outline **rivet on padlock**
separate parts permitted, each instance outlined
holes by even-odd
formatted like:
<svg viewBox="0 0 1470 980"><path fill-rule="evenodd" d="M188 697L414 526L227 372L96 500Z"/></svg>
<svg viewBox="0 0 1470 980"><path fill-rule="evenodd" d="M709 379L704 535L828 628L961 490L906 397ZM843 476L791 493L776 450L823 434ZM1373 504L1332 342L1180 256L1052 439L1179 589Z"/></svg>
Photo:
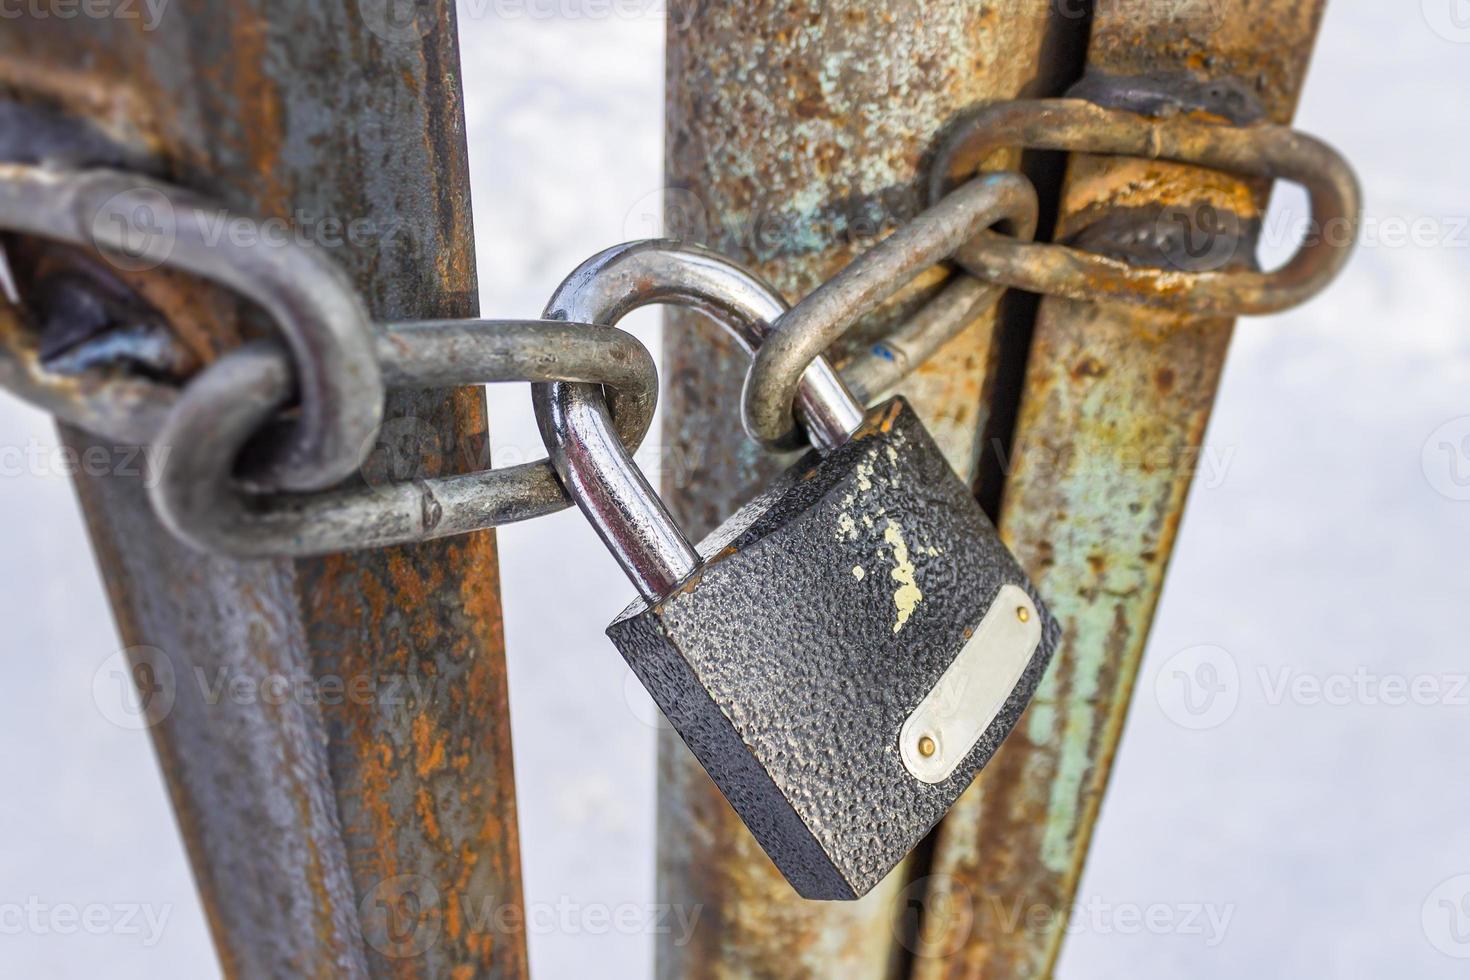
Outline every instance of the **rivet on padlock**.
<svg viewBox="0 0 1470 980"><path fill-rule="evenodd" d="M598 387L567 383L537 386L534 397L540 429L566 486L642 595L615 620L607 632L665 715L787 880L807 899L854 899L878 883L937 823L1008 734L1040 680L1060 633L1011 555L905 400L896 397L864 413L825 358L816 360L803 376L795 412L817 448L693 548L617 439ZM546 315L609 325L638 306L675 299L694 304L754 350L786 307L771 288L712 253L661 241L612 248L588 261L559 288Z"/></svg>

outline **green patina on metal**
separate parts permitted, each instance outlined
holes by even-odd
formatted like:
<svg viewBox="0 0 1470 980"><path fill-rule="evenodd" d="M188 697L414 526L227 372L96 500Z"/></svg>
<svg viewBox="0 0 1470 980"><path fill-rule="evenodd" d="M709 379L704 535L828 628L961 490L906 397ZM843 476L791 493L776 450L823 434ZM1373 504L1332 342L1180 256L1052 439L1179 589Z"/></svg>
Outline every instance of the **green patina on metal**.
<svg viewBox="0 0 1470 980"><path fill-rule="evenodd" d="M925 162L941 129L963 110L987 99L1060 91L1075 78L1076 63L1057 58L1049 46L1085 26L1062 18L1049 0L938 4L858 0L796 5L761 0L743 5L696 5L671 13L667 70L667 168L670 204L698 201L712 248L739 261L751 262L793 301L846 265L855 254L926 205ZM660 746L659 901L700 905L705 911L689 944L658 948L658 975L689 978L745 976L887 978L906 956L913 897L924 892L898 871L856 903L805 903L785 884L683 747L666 735ZM699 461L685 486L666 488L665 498L691 534L706 533L781 471L784 461L760 452L740 429L738 409L748 359L686 313L674 313L665 332L666 444ZM946 454L963 472L974 468L997 363L994 316L983 317L901 387ZM944 279L939 271L900 293L851 338L851 350L919 306Z"/></svg>
<svg viewBox="0 0 1470 980"><path fill-rule="evenodd" d="M1025 740L1011 739L942 825L931 870L946 884L929 895L923 950L911 974L921 979L1050 975L1056 962L1194 470L1231 332L1230 321L1102 303L1047 299L1038 311L1000 521L1001 530L1065 627L1062 647L1024 722ZM1272 121L1289 121L1324 4L1271 0L1219 0L1202 21L1198 4L1140 2L1096 6L1087 71L1201 86L1215 79L1247 81ZM1263 204L1265 188L1216 172L1150 161L1073 155L1054 239L1064 239L1117 209L1156 203L1187 208L1205 202L1252 222ZM958 893L974 914L943 916L939 902ZM1016 929L1014 914L1038 908L1048 912L1039 926Z"/></svg>

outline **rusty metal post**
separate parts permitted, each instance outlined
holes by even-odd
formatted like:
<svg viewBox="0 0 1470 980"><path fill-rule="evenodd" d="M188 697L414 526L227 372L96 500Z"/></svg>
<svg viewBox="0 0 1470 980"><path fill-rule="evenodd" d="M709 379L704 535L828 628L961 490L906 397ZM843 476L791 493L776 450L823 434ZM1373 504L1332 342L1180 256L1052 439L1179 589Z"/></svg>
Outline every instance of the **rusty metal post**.
<svg viewBox="0 0 1470 980"><path fill-rule="evenodd" d="M525 976L526 961L496 559L492 533L404 548L300 562L236 563L195 555L172 540L150 515L140 480L109 476L84 479L78 487L124 642L134 648L134 666L153 679L171 672L170 707L156 707L154 737L226 974L234 976ZM284 227L324 245L350 272L377 319L471 316L477 306L453 2L447 0L407 7L384 0L354 3L176 0L168 5L113 5L108 17L38 17L0 32L0 85L7 97L92 121L141 156L162 162L162 174L244 213L284 219ZM388 431L440 446L429 472L478 465L485 446L483 397L474 391L394 394L388 405ZM254 328L252 313L218 290L172 276L120 276L166 315L181 344L204 361ZM314 696L278 704L210 695L221 677L261 691L309 678ZM66 441L81 448L89 438L68 430Z"/></svg>
<svg viewBox="0 0 1470 980"><path fill-rule="evenodd" d="M1052 298L1042 302L1037 319L1001 517L1001 530L1065 627L1063 645L1027 714L985 773L940 826L915 977L1047 977L1055 965L1204 434L1232 329L1232 321ZM1291 119L1325 0L1122 0L1096 6L1087 63L1089 97L1129 99L1128 92L1161 94L1176 110L1229 119L1252 101L1275 123ZM1056 238L1132 230L1148 241L1163 208L1197 214L1201 203L1236 218L1241 229L1258 227L1266 189L1214 172L1156 162L1079 156L1071 159Z"/></svg>
<svg viewBox="0 0 1470 980"><path fill-rule="evenodd" d="M670 11L667 61L666 230L757 266L793 300L801 296L924 206L925 155L958 111L984 100L1055 93L1075 77L1085 22L1050 0L1008 0L996 3L847 0L793 3L763 1L741 4L689 4ZM899 869L862 902L803 903L785 883L676 736L661 734L658 884L660 901L700 907L699 925L690 944L658 948L658 974L663 977L883 977L902 959L907 867ZM686 485L665 488L665 497L692 534L704 534L767 483L786 461L767 457L741 431L737 412L748 359L695 316L673 312L664 336L668 392L665 444L696 464ZM1028 317L1024 301L1005 315L980 318L903 387L957 470L995 489L994 477L978 471L981 444L1010 425L988 411L993 394L1016 386ZM936 271L896 297L873 321L879 331L933 295L945 275Z"/></svg>

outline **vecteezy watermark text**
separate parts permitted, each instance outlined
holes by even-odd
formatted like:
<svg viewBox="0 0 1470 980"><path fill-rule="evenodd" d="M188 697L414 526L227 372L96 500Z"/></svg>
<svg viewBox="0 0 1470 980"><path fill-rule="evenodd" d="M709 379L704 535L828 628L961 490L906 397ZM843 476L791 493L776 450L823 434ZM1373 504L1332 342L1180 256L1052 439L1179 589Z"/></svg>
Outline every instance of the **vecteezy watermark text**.
<svg viewBox="0 0 1470 980"><path fill-rule="evenodd" d="M1259 665L1254 672L1242 673L1234 656L1222 646L1206 644L1188 647L1173 654L1160 665L1154 676L1155 698L1165 716L1179 726L1193 730L1213 730L1228 721L1244 698L1272 708L1288 704L1309 708L1402 708L1470 708L1470 672L1428 672L1410 673L1373 670L1364 665L1331 672L1313 672L1290 665Z"/></svg>
<svg viewBox="0 0 1470 980"><path fill-rule="evenodd" d="M142 31L149 32L156 30L171 0L0 0L0 20L107 20L140 21Z"/></svg>
<svg viewBox="0 0 1470 980"><path fill-rule="evenodd" d="M140 478L145 486L151 486L167 460L170 447L162 445L139 446L115 446L91 445L79 450L71 446L45 442L32 437L23 445L0 445L0 478L14 478L24 476L53 477L98 477L111 476Z"/></svg>
<svg viewBox="0 0 1470 980"><path fill-rule="evenodd" d="M152 948L160 941L173 909L171 904L156 905L136 902L92 903L48 902L32 894L23 901L0 901L0 935L66 936L79 934L129 936L140 937L141 946Z"/></svg>
<svg viewBox="0 0 1470 980"><path fill-rule="evenodd" d="M92 217L89 229L93 245L115 266L126 271L145 272L168 262L182 241L196 248L282 248L305 245L328 249L343 248L393 250L405 242L418 241L425 232L410 219L385 221L367 217L349 217L298 210L287 216L250 217L214 207L176 206L169 196L154 186L140 185L117 192L101 205Z"/></svg>
<svg viewBox="0 0 1470 980"><path fill-rule="evenodd" d="M921 957L948 957L961 949L980 928L988 935L1049 934L1136 935L1175 936L1198 940L1209 949L1224 942L1236 910L1235 904L1197 901L1151 902L1118 901L1094 895L1078 899L1069 905L1059 906L987 894L977 898L971 888L950 875L932 875L911 882L900 895L893 928L900 942Z"/></svg>
<svg viewBox="0 0 1470 980"><path fill-rule="evenodd" d="M382 880L368 892L358 907L365 940L384 955L397 958L417 956L438 944L447 918L454 918L462 935L479 936L511 935L527 932L533 935L667 935L676 947L684 947L692 939L703 905L625 902L621 903L581 902L564 895L553 902L507 902L496 896L442 892L431 879L422 875L400 875Z"/></svg>
<svg viewBox="0 0 1470 980"><path fill-rule="evenodd" d="M1205 489L1217 489L1225 483L1237 453L1235 445L1215 446L1171 444L1108 446L1106 452L1092 453L1075 443L1059 444L1051 447L1036 445L1017 450L1008 450L1001 439L993 439L990 449L1003 475L1008 477L1017 472L1025 472L1034 479L1040 476L1079 478L1100 477L1115 474L1177 470L1193 474L1195 483ZM1074 367L1074 371L1081 373L1094 369L1085 363ZM1095 370L1106 371L1105 366L1097 362Z"/></svg>
<svg viewBox="0 0 1470 980"><path fill-rule="evenodd" d="M276 670L254 671L238 665L177 666L164 650L150 646L136 646L111 654L94 673L92 684L93 698L100 712L117 726L138 731L156 725L168 716L182 693L207 707L298 704L332 706L346 704L387 708L425 704L440 696L448 681L410 674L362 673L347 675L292 673ZM180 690L183 685L193 686L192 692Z"/></svg>

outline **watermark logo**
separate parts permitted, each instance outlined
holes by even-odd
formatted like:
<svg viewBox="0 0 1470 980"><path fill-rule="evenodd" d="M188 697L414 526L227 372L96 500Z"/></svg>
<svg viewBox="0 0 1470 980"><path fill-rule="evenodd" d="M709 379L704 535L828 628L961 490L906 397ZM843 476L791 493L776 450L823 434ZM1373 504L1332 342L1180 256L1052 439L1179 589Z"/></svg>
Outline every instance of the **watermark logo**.
<svg viewBox="0 0 1470 980"><path fill-rule="evenodd" d="M91 224L92 241L112 264L123 271L142 272L157 268L171 256L177 240L177 217L170 201L161 191L151 187L139 187L122 191L109 197L94 214Z"/></svg>
<svg viewBox="0 0 1470 980"><path fill-rule="evenodd" d="M803 254L827 249L835 243L854 245L874 242L914 217L916 210L894 206L877 196L864 196L814 208L735 208L722 213L688 188L664 187L640 195L624 214L623 229L625 239L665 238L717 247L721 252L746 252L758 262L784 254Z"/></svg>
<svg viewBox="0 0 1470 980"><path fill-rule="evenodd" d="M194 665L189 673L201 703L209 707L265 705L278 706L289 704L333 706L347 704L390 708L423 704L434 700L443 681L419 677L412 674L362 673L347 675L247 671L233 664L210 668Z"/></svg>
<svg viewBox="0 0 1470 980"><path fill-rule="evenodd" d="M119 651L107 658L94 674L92 684L94 702L104 717L119 727L131 730L142 730L150 728L166 718L174 705L177 694L177 677L171 661L163 651L153 646L134 646Z"/></svg>
<svg viewBox="0 0 1470 980"><path fill-rule="evenodd" d="M397 251L414 248L425 233L414 217L380 221L368 216L354 217L297 210L288 215L252 217L190 201L172 202L167 190L142 183L113 193L92 215L89 228L91 242L102 256L120 271L146 272L168 262L182 243L192 250L226 248L231 250L309 248Z"/></svg>
<svg viewBox="0 0 1470 980"><path fill-rule="evenodd" d="M446 460L445 443L453 440L451 436L441 436L440 428L432 423L414 416L401 416L386 420L374 437L374 443L361 468L362 478L369 487L381 493L391 492L396 485L413 481L443 471ZM490 461L465 458L460 462L469 463L473 469L483 468Z"/></svg>
<svg viewBox="0 0 1470 980"><path fill-rule="evenodd" d="M1448 499L1459 501L1470 500L1470 416L1463 416L1444 423L1432 432L1423 445L1421 453L1421 465L1425 478L1434 490Z"/></svg>
<svg viewBox="0 0 1470 980"><path fill-rule="evenodd" d="M149 728L166 718L182 696L190 703L210 710L284 705L331 706L346 704L384 708L412 707L440 699L445 679L393 673L361 673L346 675L252 669L236 664L203 665L174 662L158 647L136 646L114 653L93 673L92 696L100 712L111 722L130 731Z"/></svg>
<svg viewBox="0 0 1470 980"><path fill-rule="evenodd" d="M669 723L642 683L631 670L626 670L623 685L623 698L630 713L641 723L647 727L656 730L672 728Z"/></svg>
<svg viewBox="0 0 1470 980"><path fill-rule="evenodd" d="M1263 703L1273 707L1286 703L1307 707L1470 707L1470 676L1463 673L1423 673L1419 674L1377 673L1360 665L1350 672L1340 671L1323 674L1300 671L1288 665L1272 669L1258 666L1257 673Z"/></svg>
<svg viewBox="0 0 1470 980"><path fill-rule="evenodd" d="M1428 894L1421 908L1421 923L1425 936L1435 949L1446 956L1459 959L1470 959L1470 874L1461 874L1443 881Z"/></svg>
<svg viewBox="0 0 1470 980"><path fill-rule="evenodd" d="M1155 697L1163 713L1174 723L1191 730L1208 730L1222 725L1232 716L1238 705L1240 697L1240 676L1236 660L1226 649L1213 645L1197 645L1179 651L1166 660L1159 669L1154 682Z"/></svg>
<svg viewBox="0 0 1470 980"><path fill-rule="evenodd" d="M1175 936L1195 940L1212 949L1225 941L1237 907L1232 903L1183 901L1142 903L1089 896L1063 906L986 893L976 898L967 887L949 875L934 875L915 881L899 894L892 926L899 942L921 958L943 958L956 954L974 934L1047 936L1063 934Z"/></svg>
<svg viewBox="0 0 1470 980"><path fill-rule="evenodd" d="M441 897L437 887L426 876L407 874L384 879L366 894L359 906L360 923L365 940L383 955L396 958L405 958L421 955L437 942L442 928Z"/></svg>
<svg viewBox="0 0 1470 980"><path fill-rule="evenodd" d="M385 879L368 892L358 908L365 941L385 956L400 958L419 956L439 942L446 918L457 922L460 936L488 938L523 934L668 935L675 946L682 947L690 942L702 911L702 905L578 902L565 895L552 902L501 901L495 896L443 891L424 875L407 874Z"/></svg>
<svg viewBox="0 0 1470 980"><path fill-rule="evenodd" d="M687 30L701 10L702 0L546 0L459 0L455 8L459 23L485 20L545 22L552 21L663 20L676 30ZM358 0L360 14L371 32L389 43L408 43L420 40L439 26L436 0ZM808 0L814 17L821 9L820 0Z"/></svg>
<svg viewBox="0 0 1470 980"><path fill-rule="evenodd" d="M896 940L911 952L923 958L943 958L955 954L967 943L975 924L975 908L968 888L953 876L941 874L923 877L909 883L896 898L895 913L892 924Z"/></svg>
<svg viewBox="0 0 1470 980"><path fill-rule="evenodd" d="M1234 657L1220 646L1202 645L1184 649L1166 660L1154 677L1155 698L1166 717L1181 727L1198 731L1216 728L1228 721L1243 699L1272 709L1287 705L1315 709L1352 708L1470 708L1470 675L1462 672L1384 673L1359 665L1349 670L1314 672L1291 665L1258 665L1248 674L1241 674Z"/></svg>
<svg viewBox="0 0 1470 980"><path fill-rule="evenodd" d="M1470 0L1421 0L1421 9L1424 20L1433 32L1444 40L1461 44L1470 43Z"/></svg>
<svg viewBox="0 0 1470 980"><path fill-rule="evenodd" d="M79 449L71 446L42 441L32 437L23 445L0 445L0 478L15 478L25 476L46 478L65 477L121 477L140 480L144 486L150 488L157 482L171 449L163 444L144 447L120 445L92 445Z"/></svg>
<svg viewBox="0 0 1470 980"><path fill-rule="evenodd" d="M683 188L671 187L649 192L636 200L625 215L623 227L623 238L629 241L658 238L666 238L694 244L710 244L710 221L708 209L702 198L692 191Z"/></svg>
<svg viewBox="0 0 1470 980"><path fill-rule="evenodd" d="M1159 251L1158 259L1165 265L1182 271L1207 272L1222 270L1239 254L1245 243L1245 233L1240 216L1206 202L1200 202L1188 207L1180 206L1164 207L1155 223L1153 240Z"/></svg>
<svg viewBox="0 0 1470 980"><path fill-rule="evenodd" d="M1108 454L1084 452L1075 443L1061 443L1055 446L1031 445L1019 450L1009 450L1002 439L993 438L988 450L982 450L988 461L991 457L1006 477L1022 473L1034 481L1045 478L1112 479L1131 473L1151 474L1165 469L1190 473L1195 487L1211 490L1220 488L1226 483L1238 453L1237 445L1184 445L1165 443L1113 447ZM1078 365L1076 372L1098 377L1106 368L1098 362L1087 360Z"/></svg>
<svg viewBox="0 0 1470 980"><path fill-rule="evenodd" d="M359 15L370 32L382 40L391 44L417 43L437 28L439 3L435 0L357 0Z"/></svg>

